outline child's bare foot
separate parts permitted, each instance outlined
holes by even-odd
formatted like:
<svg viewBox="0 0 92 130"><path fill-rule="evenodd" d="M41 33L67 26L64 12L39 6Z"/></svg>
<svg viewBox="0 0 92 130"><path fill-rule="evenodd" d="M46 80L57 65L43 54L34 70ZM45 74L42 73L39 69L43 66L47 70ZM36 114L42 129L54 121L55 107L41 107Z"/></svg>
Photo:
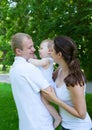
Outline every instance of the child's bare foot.
<svg viewBox="0 0 92 130"><path fill-rule="evenodd" d="M55 119L54 124L54 128L57 128L61 122L61 121L62 120L60 116L59 118Z"/></svg>

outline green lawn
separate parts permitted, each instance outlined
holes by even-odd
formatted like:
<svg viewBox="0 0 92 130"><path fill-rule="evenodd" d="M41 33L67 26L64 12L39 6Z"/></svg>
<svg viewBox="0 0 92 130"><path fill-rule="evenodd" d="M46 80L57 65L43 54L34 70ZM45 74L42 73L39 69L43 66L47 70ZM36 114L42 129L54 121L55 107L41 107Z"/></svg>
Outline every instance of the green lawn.
<svg viewBox="0 0 92 130"><path fill-rule="evenodd" d="M0 130L18 130L18 118L16 109L14 101L12 95L10 84L2 83L0 83ZM87 94L86 97L87 102L87 106L89 114L91 117L92 119L92 94ZM55 129L58 130L59 130L59 128Z"/></svg>
<svg viewBox="0 0 92 130"><path fill-rule="evenodd" d="M11 91L10 84L0 83L0 130L18 130L18 118L16 109L14 101L12 95Z"/></svg>

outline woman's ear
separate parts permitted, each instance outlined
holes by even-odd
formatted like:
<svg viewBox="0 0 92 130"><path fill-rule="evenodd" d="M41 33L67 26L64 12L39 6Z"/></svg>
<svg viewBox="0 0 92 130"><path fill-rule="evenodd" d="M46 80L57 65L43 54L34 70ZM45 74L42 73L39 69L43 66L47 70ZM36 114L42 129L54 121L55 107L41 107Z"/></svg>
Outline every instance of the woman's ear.
<svg viewBox="0 0 92 130"><path fill-rule="evenodd" d="M16 53L17 55L21 55L21 52L22 50L18 48L16 48Z"/></svg>
<svg viewBox="0 0 92 130"><path fill-rule="evenodd" d="M59 51L58 55L61 59L62 56L62 53L60 52Z"/></svg>

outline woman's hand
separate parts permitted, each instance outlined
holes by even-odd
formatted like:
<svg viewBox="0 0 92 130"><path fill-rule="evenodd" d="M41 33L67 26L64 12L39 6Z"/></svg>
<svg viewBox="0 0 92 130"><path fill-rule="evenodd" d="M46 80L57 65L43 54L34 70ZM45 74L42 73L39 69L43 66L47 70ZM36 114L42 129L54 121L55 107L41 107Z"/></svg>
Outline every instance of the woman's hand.
<svg viewBox="0 0 92 130"><path fill-rule="evenodd" d="M41 91L41 93L47 100L55 103L57 101L57 97L53 88L51 86L50 91L44 90Z"/></svg>

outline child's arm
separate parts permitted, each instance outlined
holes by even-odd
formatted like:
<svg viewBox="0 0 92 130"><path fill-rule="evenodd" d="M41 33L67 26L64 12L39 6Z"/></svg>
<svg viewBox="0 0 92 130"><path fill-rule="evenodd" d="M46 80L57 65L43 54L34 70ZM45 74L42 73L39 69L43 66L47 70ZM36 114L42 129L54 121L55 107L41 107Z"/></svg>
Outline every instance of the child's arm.
<svg viewBox="0 0 92 130"><path fill-rule="evenodd" d="M48 65L49 63L50 65L50 62L48 58L43 58L45 59L29 59L28 63L29 62L30 62L36 66L42 66L43 67Z"/></svg>
<svg viewBox="0 0 92 130"><path fill-rule="evenodd" d="M54 125L53 123L54 127L55 128L59 126L57 125L59 125L61 121L61 117L57 111L54 107L55 106L53 106L48 102L50 101L45 100L47 99L42 96L44 95L41 95L42 99L42 101L50 113L54 119Z"/></svg>

